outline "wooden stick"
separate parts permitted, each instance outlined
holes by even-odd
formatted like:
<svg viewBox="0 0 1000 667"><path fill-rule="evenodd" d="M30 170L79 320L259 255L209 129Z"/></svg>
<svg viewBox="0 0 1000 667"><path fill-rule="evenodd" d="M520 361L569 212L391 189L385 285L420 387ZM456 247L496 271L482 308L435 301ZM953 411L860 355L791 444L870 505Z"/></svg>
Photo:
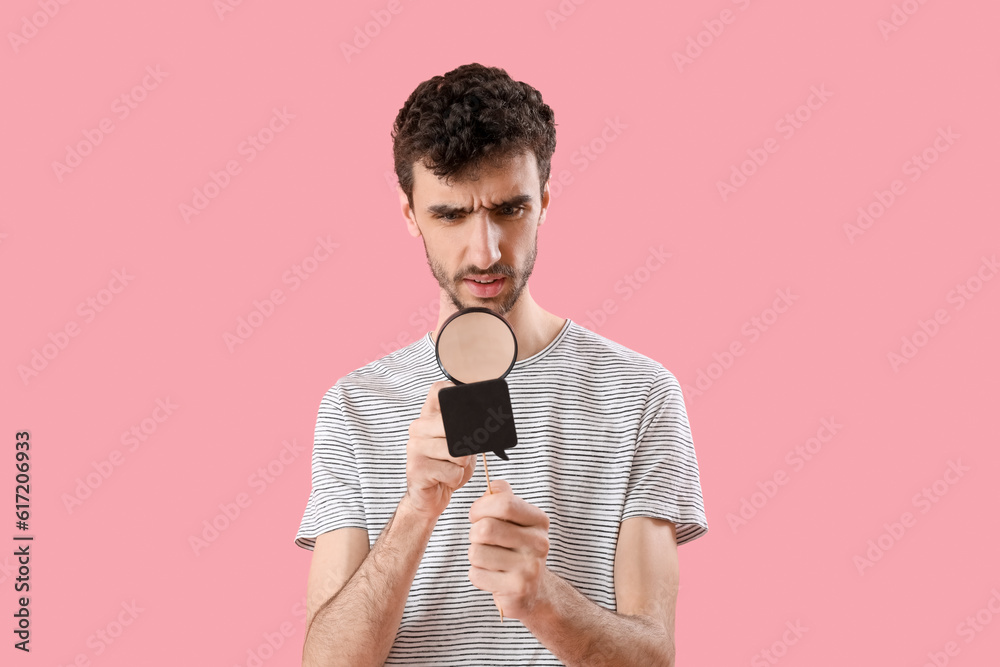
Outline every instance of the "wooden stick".
<svg viewBox="0 0 1000 667"><path fill-rule="evenodd" d="M487 483L489 492L492 496L492 491L489 479L488 467L485 455L485 452L482 452L482 455L486 476ZM498 603L498 607L500 612L501 623L503 623L503 619L504 620L502 607Z"/></svg>

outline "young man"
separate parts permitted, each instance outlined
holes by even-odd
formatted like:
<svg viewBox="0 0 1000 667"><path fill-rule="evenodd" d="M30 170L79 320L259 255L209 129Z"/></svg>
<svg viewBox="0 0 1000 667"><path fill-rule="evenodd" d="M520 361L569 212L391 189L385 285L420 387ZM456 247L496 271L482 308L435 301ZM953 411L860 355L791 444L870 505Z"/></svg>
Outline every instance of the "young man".
<svg viewBox="0 0 1000 667"><path fill-rule="evenodd" d="M419 84L397 115L393 132L401 211L410 234L421 239L442 300L437 328L415 342L341 378L322 398L316 426L311 492L295 543L313 551L308 583L308 622L303 665L674 665L674 606L678 582L677 546L707 532L697 461L679 383L661 364L541 308L527 286L536 257L537 235L550 201L548 182L555 137L554 114L534 88L510 79L504 70L469 64ZM467 306L487 307L508 319L518 340L518 359L507 377L519 439L507 462L490 455L491 495L474 456L450 457L436 394L446 383L435 359L434 335L448 316Z"/></svg>

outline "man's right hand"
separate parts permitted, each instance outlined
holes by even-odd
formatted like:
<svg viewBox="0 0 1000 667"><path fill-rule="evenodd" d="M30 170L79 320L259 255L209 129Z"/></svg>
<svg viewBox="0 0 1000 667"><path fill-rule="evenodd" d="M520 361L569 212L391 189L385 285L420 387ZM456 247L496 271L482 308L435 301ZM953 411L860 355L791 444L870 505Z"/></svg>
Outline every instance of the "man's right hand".
<svg viewBox="0 0 1000 667"><path fill-rule="evenodd" d="M454 491L462 487L473 475L476 465L476 455L453 457L449 452L438 397L439 390L455 384L449 381L438 381L431 386L419 417L410 424L407 448L407 489L405 497L412 508L419 513L436 520L447 506Z"/></svg>

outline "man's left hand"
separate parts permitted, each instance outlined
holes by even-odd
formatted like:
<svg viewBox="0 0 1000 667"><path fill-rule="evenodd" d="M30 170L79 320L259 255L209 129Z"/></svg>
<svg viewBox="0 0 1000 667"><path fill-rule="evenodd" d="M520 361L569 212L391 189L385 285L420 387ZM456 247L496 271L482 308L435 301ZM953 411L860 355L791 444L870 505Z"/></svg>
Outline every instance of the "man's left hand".
<svg viewBox="0 0 1000 667"><path fill-rule="evenodd" d="M476 588L493 593L494 601L503 609L504 618L524 619L543 598L543 584L547 573L546 559L549 548L548 532L549 519L545 512L515 495L507 481L494 479L490 481L493 493L486 492L472 504L469 515L471 523L469 557L470 562L469 579Z"/></svg>

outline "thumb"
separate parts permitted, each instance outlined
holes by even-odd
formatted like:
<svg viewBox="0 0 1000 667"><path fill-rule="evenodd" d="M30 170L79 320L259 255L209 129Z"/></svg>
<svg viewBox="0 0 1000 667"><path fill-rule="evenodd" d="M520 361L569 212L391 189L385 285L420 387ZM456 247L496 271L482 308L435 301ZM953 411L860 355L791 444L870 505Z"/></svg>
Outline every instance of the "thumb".
<svg viewBox="0 0 1000 667"><path fill-rule="evenodd" d="M421 417L428 417L441 413L438 393L441 389L452 386L456 386L450 381L437 381L431 385L424 404L421 409Z"/></svg>
<svg viewBox="0 0 1000 667"><path fill-rule="evenodd" d="M502 493L513 493L512 488L508 481L502 479L490 478L489 483L489 488L487 492L488 494L491 489L493 494Z"/></svg>

